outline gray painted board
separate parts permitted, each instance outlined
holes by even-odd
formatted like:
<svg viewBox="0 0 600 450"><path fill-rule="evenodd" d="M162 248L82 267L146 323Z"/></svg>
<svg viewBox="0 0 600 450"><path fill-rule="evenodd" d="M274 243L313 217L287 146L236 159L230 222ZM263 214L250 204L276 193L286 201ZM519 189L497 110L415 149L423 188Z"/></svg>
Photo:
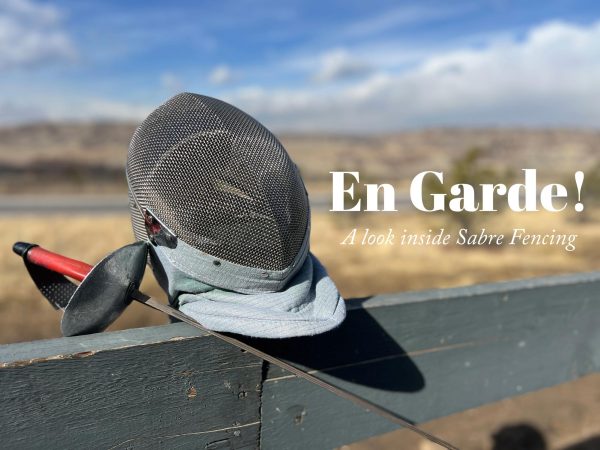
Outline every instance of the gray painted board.
<svg viewBox="0 0 600 450"><path fill-rule="evenodd" d="M29 344L18 344L25 357L20 359L10 346L3 347L1 354L11 356L0 370L0 387L2 391L2 405L0 409L0 441L4 448L183 448L256 448L260 421L259 405L262 365L260 361L225 344L204 336L193 336L188 327L179 325L143 330L145 344L132 336L133 331L84 337L84 351L74 338L40 342L40 348L36 350ZM155 335L161 335L168 340L157 340ZM112 350L107 341L112 341Z"/></svg>
<svg viewBox="0 0 600 450"><path fill-rule="evenodd" d="M447 290L438 296L436 292L378 297L362 302L363 310L355 302L348 320L341 328L323 337L263 343L264 348L280 354L310 370L315 370L317 375L386 407L417 423L430 420L501 399L565 382L600 369L600 277L596 274L581 275ZM263 387L261 440L264 449L282 448L284 442L286 449L330 448L392 430L393 425L303 381L289 376L276 367L269 367ZM373 342L382 344L374 349Z"/></svg>
<svg viewBox="0 0 600 450"><path fill-rule="evenodd" d="M0 346L0 388L3 392L0 413L0 441L8 448L256 448L260 439L263 449L330 448L394 429L387 422L272 366L263 368L261 361L181 323L165 326L77 337ZM348 302L348 318L341 328L321 336L281 340L248 339L253 343L334 383L396 411L415 422L426 421L500 399L564 382L600 369L600 274L592 273L416 293L392 294Z"/></svg>

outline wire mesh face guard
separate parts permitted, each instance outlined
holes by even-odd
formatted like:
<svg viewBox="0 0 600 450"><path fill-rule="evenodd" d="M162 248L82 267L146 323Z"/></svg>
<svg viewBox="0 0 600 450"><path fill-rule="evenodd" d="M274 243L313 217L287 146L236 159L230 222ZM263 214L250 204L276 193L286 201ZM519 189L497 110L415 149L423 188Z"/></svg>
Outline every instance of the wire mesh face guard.
<svg viewBox="0 0 600 450"><path fill-rule="evenodd" d="M129 191L132 222L136 238L174 249L179 245L193 248L212 258L216 267L223 262L254 269L251 273L288 272L306 257L310 224L310 215L307 194L298 170L283 147L273 134L254 119L238 109L220 100L195 94L183 93L172 98L149 115L136 131L130 144L126 169Z"/></svg>

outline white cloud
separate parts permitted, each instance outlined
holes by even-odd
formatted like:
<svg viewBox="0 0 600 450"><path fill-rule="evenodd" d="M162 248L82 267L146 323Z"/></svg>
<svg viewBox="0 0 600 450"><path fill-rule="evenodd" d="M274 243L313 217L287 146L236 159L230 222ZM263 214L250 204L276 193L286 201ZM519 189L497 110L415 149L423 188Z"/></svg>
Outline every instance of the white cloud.
<svg viewBox="0 0 600 450"><path fill-rule="evenodd" d="M570 125L599 127L600 121L600 21L587 27L559 22L550 22L531 29L524 39L501 40L476 49L468 48L428 56L408 71L379 71L348 86L333 86L327 90L317 87L307 87L299 89L242 89L230 92L228 99L251 113L260 116L267 125L279 128L376 131L411 126L455 125Z"/></svg>
<svg viewBox="0 0 600 450"><path fill-rule="evenodd" d="M111 100L97 97L77 98L72 97L62 100L54 95L42 98L41 104L45 107L36 110L25 104L9 104L12 108L22 112L23 121L27 122L35 120L64 121L91 121L95 120L126 121L141 121L158 105L145 104L125 101ZM0 109L0 122L2 119L2 114ZM32 113L27 114L28 110Z"/></svg>
<svg viewBox="0 0 600 450"><path fill-rule="evenodd" d="M154 108L149 105L138 104L134 103L92 98L81 102L81 106L76 118L95 119L124 120L143 120Z"/></svg>
<svg viewBox="0 0 600 450"><path fill-rule="evenodd" d="M0 3L0 11L6 12L14 15L32 19L38 22L50 24L54 23L61 19L61 13L56 8L51 5L45 4L37 4L27 0L2 0Z"/></svg>
<svg viewBox="0 0 600 450"><path fill-rule="evenodd" d="M31 104L25 104L8 101L0 102L0 124L17 124L23 122L29 122L43 120L47 118L43 110Z"/></svg>
<svg viewBox="0 0 600 450"><path fill-rule="evenodd" d="M166 72L161 75L160 80L161 84L169 93L173 94L181 92L183 88L183 84L181 79L174 74L170 72Z"/></svg>
<svg viewBox="0 0 600 450"><path fill-rule="evenodd" d="M235 80L235 76L231 69L226 65L221 65L214 68L209 74L208 78L211 83L215 85L222 85L230 83Z"/></svg>
<svg viewBox="0 0 600 450"><path fill-rule="evenodd" d="M370 66L364 61L352 56L345 49L337 49L326 53L321 56L319 70L313 75L313 80L319 82L327 82L355 78L364 75L370 71Z"/></svg>
<svg viewBox="0 0 600 450"><path fill-rule="evenodd" d="M397 28L406 25L429 22L463 14L473 8L473 5L459 5L453 4L447 7L438 5L434 7L418 5L419 6L404 6L385 11L384 13L364 18L351 24L343 29L339 30L339 33L351 37L362 37L375 34L379 34L390 29Z"/></svg>
<svg viewBox="0 0 600 450"><path fill-rule="evenodd" d="M275 73L271 79L280 80L282 88L257 85L217 90L219 96L260 119L268 126L281 130L372 132L419 126L475 126L479 125L518 126L581 126L600 127L600 21L587 26L558 22L547 23L534 27L523 37L492 39L484 45L412 55L409 64L403 64L404 49L387 46L388 58L382 53L377 54L350 48L332 58L313 61L312 65L298 65L293 73L291 66L285 66L283 75ZM140 120L156 106L98 99L61 98L57 92L54 100L45 100L31 96L22 100L31 102L24 106L14 103L0 107L0 122L12 120L10 110L19 118L35 117L90 119L96 118ZM373 69L361 77L342 79L344 59L368 65ZM219 66L211 74L211 81L218 85L235 80L235 74L228 66ZM311 72L325 83L283 84L287 76L293 77L295 72L297 81ZM161 79L165 87L177 85L178 79L168 72ZM379 62L387 59L396 62L385 65Z"/></svg>
<svg viewBox="0 0 600 450"><path fill-rule="evenodd" d="M35 66L43 63L70 60L74 59L76 53L73 45L67 33L62 28L62 17L59 10L49 5L40 5L27 0L0 0L0 70Z"/></svg>

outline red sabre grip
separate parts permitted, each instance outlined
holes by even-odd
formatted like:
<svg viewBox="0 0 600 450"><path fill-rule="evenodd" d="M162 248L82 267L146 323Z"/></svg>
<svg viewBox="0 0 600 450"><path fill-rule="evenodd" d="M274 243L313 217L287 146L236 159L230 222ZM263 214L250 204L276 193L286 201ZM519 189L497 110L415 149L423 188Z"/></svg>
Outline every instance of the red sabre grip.
<svg viewBox="0 0 600 450"><path fill-rule="evenodd" d="M23 257L28 261L34 264L64 275L79 281L82 281L94 267L86 263L73 259L64 256L47 250L34 244L19 242L13 246L13 251Z"/></svg>

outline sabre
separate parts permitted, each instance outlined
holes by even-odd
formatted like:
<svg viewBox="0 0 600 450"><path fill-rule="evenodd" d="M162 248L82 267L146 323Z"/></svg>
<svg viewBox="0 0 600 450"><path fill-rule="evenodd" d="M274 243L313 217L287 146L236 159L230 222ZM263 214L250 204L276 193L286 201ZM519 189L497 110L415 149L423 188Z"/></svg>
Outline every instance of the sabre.
<svg viewBox="0 0 600 450"><path fill-rule="evenodd" d="M258 357L359 406L411 431L436 444L449 450L458 450L458 448L440 438L425 431L393 412L342 388L333 385L303 370L258 349L234 337L207 329L203 325L182 312L155 299L139 291L139 282L131 281L140 278L146 263L146 258L141 258L147 245L140 242L126 246L114 252L95 266L49 251L34 244L18 242L13 245L13 251L23 258L29 271L40 290L55 307L64 311L61 327L66 335L81 334L103 330L119 316L132 300L159 311L171 317L186 323L204 332ZM68 302L61 300L67 296L54 297L49 293L58 289L70 297ZM64 276L80 281L82 285L78 287L69 282ZM125 262L138 261L133 267ZM97 293L95 298L88 297L90 293ZM84 316L86 312L90 313L89 317Z"/></svg>

